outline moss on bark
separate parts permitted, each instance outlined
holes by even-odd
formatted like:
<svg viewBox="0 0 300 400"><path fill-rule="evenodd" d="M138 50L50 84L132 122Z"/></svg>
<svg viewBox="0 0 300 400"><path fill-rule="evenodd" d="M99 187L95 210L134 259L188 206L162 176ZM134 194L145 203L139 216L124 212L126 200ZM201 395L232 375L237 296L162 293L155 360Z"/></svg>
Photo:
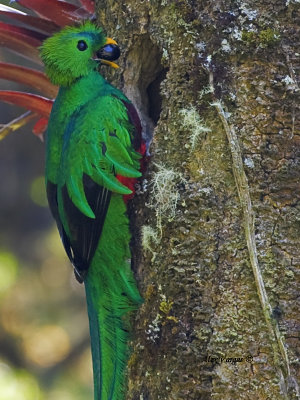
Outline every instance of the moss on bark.
<svg viewBox="0 0 300 400"><path fill-rule="evenodd" d="M127 93L139 108L147 138L155 133L150 149L152 155L143 189L144 194L135 202L136 225L148 235L145 249L136 248L135 267L145 303L141 308L136 319L132 354L129 365L129 388L127 398L136 400L179 399L279 399L297 399L299 307L299 200L300 153L299 92L299 3L291 1L187 1L127 1L123 3L99 0L97 4L99 20L110 35L117 39L122 48L122 70L110 78ZM236 134L247 179L247 189L251 198L254 224L254 238L259 266L272 312L271 323L274 328L278 325L288 355L290 372L288 377L285 360L268 327L255 282L245 232L245 211L238 192L233 170L232 144L228 140L220 114L212 103L221 103L225 119ZM137 235L135 248L142 238Z"/></svg>

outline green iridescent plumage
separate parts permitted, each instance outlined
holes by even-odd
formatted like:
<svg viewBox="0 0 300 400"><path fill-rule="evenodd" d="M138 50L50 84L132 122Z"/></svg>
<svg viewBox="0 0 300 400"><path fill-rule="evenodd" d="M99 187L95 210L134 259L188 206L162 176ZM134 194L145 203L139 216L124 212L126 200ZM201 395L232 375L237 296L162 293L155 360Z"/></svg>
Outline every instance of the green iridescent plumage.
<svg viewBox="0 0 300 400"><path fill-rule="evenodd" d="M128 327L124 318L129 311L137 307L141 300L128 260L130 256L129 244L130 240L129 224L123 195L131 193L130 189L121 183L116 176L135 178L140 176L140 155L133 144L136 133L126 106L131 103L120 91L109 84L98 72L98 63L93 56L107 41L101 30L89 22L77 27L68 27L44 42L41 53L49 78L55 83L61 86L52 110L47 131L46 170L46 182L50 208L55 219L67 253L74 266L77 278L85 283L90 324L94 375L95 400L119 400L123 398L124 384L124 371L128 355ZM83 40L86 45L78 46Z"/></svg>

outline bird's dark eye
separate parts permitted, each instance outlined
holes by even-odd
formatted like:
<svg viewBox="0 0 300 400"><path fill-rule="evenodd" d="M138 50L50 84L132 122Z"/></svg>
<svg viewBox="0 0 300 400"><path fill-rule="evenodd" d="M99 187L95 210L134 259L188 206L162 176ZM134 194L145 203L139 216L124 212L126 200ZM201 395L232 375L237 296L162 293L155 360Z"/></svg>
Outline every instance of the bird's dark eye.
<svg viewBox="0 0 300 400"><path fill-rule="evenodd" d="M88 47L87 43L83 40L79 40L77 44L77 46L78 50L83 51L85 51Z"/></svg>

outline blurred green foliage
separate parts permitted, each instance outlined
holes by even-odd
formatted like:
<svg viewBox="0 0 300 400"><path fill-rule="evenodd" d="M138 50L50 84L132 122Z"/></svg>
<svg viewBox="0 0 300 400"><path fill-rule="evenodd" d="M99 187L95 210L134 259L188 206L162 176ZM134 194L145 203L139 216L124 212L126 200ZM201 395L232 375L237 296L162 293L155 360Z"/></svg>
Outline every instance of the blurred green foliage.
<svg viewBox="0 0 300 400"><path fill-rule="evenodd" d="M4 138L0 143L0 400L80 400L93 398L92 373L87 313L86 309L84 288L75 280L72 268L66 256L53 220L48 209L44 184L44 144L31 133L32 124ZM7 123L26 110L1 103L0 114L0 125ZM38 67L31 62L0 47L1 60L29 67ZM37 92L28 87L1 80L1 89L16 90ZM10 0L1 0L1 4L9 4ZM14 3L17 9L19 4Z"/></svg>
<svg viewBox="0 0 300 400"><path fill-rule="evenodd" d="M1 252L0 255L0 296L6 292L15 282L17 277L18 263L16 257L12 254L8 252Z"/></svg>
<svg viewBox="0 0 300 400"><path fill-rule="evenodd" d="M46 193L44 176L39 176L32 181L31 186L30 195L31 193L31 198L37 205L46 207L48 205Z"/></svg>
<svg viewBox="0 0 300 400"><path fill-rule="evenodd" d="M24 370L15 370L10 367L6 364L1 362L0 365L0 385L1 389L0 394L0 400L39 400L44 398L41 393L36 379Z"/></svg>
<svg viewBox="0 0 300 400"><path fill-rule="evenodd" d="M14 254L6 249L0 252L0 389L0 400L38 400L43 399L60 400L92 398L92 376L87 317L86 313L83 287L75 281L72 270L66 258L55 227L51 226L32 241L30 250L35 260L18 259Z"/></svg>
<svg viewBox="0 0 300 400"><path fill-rule="evenodd" d="M80 400L93 398L92 372L87 313L86 309L84 287L75 280L72 268L66 256L53 220L48 209L44 185L44 144L31 133L32 126L28 126L10 135L0 142L0 400ZM4 124L21 114L25 110L1 103L0 114L0 123ZM1 89L29 90L11 82L1 81ZM8 62L17 62L14 55L0 49L0 57ZM26 66L31 65L18 57L18 62Z"/></svg>

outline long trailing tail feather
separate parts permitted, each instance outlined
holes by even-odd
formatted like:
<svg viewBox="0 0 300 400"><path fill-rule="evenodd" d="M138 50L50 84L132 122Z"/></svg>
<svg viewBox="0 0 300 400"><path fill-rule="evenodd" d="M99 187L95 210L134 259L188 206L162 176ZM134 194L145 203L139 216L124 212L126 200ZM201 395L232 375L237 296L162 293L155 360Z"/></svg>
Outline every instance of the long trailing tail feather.
<svg viewBox="0 0 300 400"><path fill-rule="evenodd" d="M130 236L125 206L122 197L118 195L112 195L111 201L103 228L102 235L85 280L85 284L90 327L93 364L95 400L124 400L125 374L125 369L129 354L128 340L129 324L126 314L130 311L137 308L142 301L140 296L128 261Z"/></svg>
<svg viewBox="0 0 300 400"><path fill-rule="evenodd" d="M101 345L101 340L99 328L98 314L95 308L94 302L91 295L92 291L89 286L87 280L85 284L86 293L86 297L88 312L90 330L90 334L92 346L91 345L93 363L94 385L94 390L95 394L100 392L100 388L102 387L102 380L100 372L102 368ZM98 376L96 375L98 372Z"/></svg>

